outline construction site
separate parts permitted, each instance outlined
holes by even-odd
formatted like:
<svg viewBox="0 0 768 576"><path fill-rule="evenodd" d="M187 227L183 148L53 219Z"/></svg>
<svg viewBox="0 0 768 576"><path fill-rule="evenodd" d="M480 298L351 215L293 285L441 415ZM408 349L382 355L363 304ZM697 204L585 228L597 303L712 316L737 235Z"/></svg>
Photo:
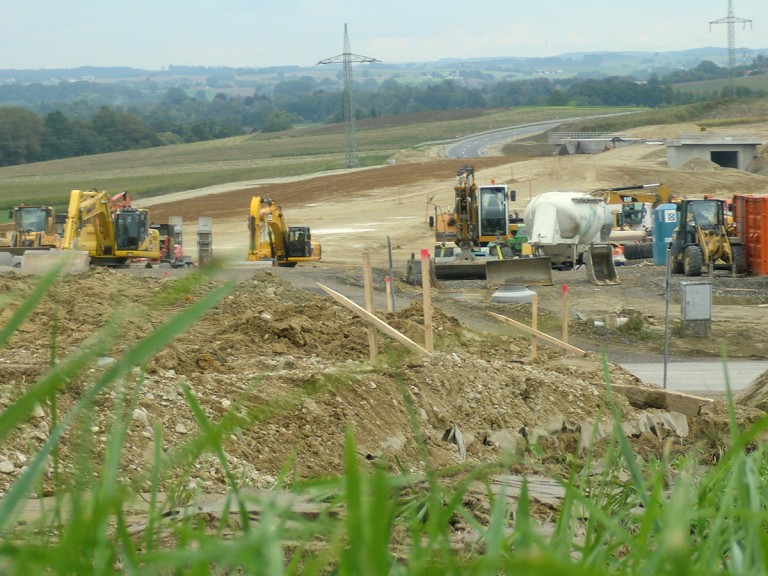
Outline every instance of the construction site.
<svg viewBox="0 0 768 576"><path fill-rule="evenodd" d="M152 462L154 430L161 429L163 453L171 453L198 433L195 417L180 388L187 385L210 421L276 404L282 407L252 425L231 428L224 445L229 465L245 487L269 490L281 476L289 481L342 473L345 432L353 427L362 464L419 474L426 466L409 410L414 410L432 468L499 461L504 455L516 455L515 474L561 474L565 454L579 454L589 447L599 452L612 427L605 380L612 384L624 428L641 457L704 446L702 458L714 461L729 437L724 393L671 393L624 370L622 362L660 362L667 346L670 362L722 359L765 359L768 355L768 276L734 268L705 270L697 279L712 287L711 324L706 338L681 331L681 287L691 276L673 273L667 294L665 265L658 265L649 254L619 262L607 236L608 253L595 251L593 264L562 258L560 267L533 268L545 281L518 280L536 297L515 301L493 299L498 288L482 278L439 278L433 283L405 281L425 249L435 261L439 215L456 210L456 176L470 163L478 186L504 187L509 220L521 223L531 201L555 190L590 195L593 191L661 183L678 198L721 199L768 193L768 148L759 146L753 172L724 167L700 158L670 169L662 141L695 131L695 126L673 125L638 128L626 136L659 141L619 147L596 154L561 156L531 152L542 144L530 141L501 142L490 156L465 160L441 158L441 147L398 153L384 166L302 178L188 191L167 197L133 200L131 210L149 210L152 223L180 218L189 265L141 265L139 258L159 257L159 234L150 254L135 254L136 263L125 269L91 265L78 274L63 274L0 352L0 408L4 408L115 314L129 312L118 341L102 360L108 364L175 313L226 281L236 282L221 302L132 374L142 384L121 455L121 477L139 482ZM7 493L54 425L51 405L38 404L29 418L0 449L0 493ZM198 493L217 494L227 490L226 474L215 456L203 452L188 475ZM11 301L0 312L4 324L34 288L37 277L7 266L0 275L0 289ZM293 229L285 244L260 253L256 220L264 209L281 218ZM761 417L765 405L759 382L730 382L743 398L736 406L740 423ZM116 391L109 391L90 418L96 453L104 453ZM88 372L60 389L56 406L61 414L76 402L92 374ZM357 303L416 346L406 345L330 295L329 290ZM63 438L60 475L75 471L76 449ZM765 124L738 127L745 137L765 134ZM54 477L45 475L43 495L52 494ZM537 445L535 463L525 457ZM206 234L199 256L201 226ZM549 339L527 330L533 326Z"/></svg>

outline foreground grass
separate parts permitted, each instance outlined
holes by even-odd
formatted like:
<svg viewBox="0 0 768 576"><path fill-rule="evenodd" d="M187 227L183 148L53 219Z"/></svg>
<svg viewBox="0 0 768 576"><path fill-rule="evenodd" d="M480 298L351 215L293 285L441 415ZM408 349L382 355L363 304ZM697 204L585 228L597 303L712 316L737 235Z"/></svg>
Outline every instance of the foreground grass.
<svg viewBox="0 0 768 576"><path fill-rule="evenodd" d="M96 373L72 410L60 416L47 441L0 503L0 574L411 574L511 574L550 575L761 574L768 563L768 513L765 448L755 442L768 426L768 416L742 432L731 412L731 442L716 467L701 469L695 454L642 461L633 452L615 412L613 434L598 464L589 452L562 482L566 495L550 531L539 529L525 485L517 501L491 492L489 475L504 470L504 463L451 474L431 468L423 440L419 441L427 470L426 475L390 474L360 461L351 429L347 434L344 475L294 484L279 480L273 491L257 497L244 491L230 469L222 442L235 422L229 413L217 422L207 419L190 390L182 390L201 432L198 437L171 455L162 453L160 430L156 433L154 462L136 473L136 486L150 483L145 522L131 525L127 513L137 500L137 487L120 479L119 458L133 408L142 389L141 365L228 293L225 285L202 297L133 346L113 366ZM0 415L0 443L27 418L35 403L52 402L65 384L88 369L120 334L121 317L117 317L34 384ZM216 510L200 513L184 493L189 479L182 478L164 495L160 490L171 470L188 469L206 453L215 456L225 472L229 493ZM78 468L72 478L58 478L55 510L26 525L14 521L28 494L37 492L46 467L57 462L56 448L66 432L80 445ZM117 394L104 458L94 463L89 422L92 408L107 401L109 391ZM53 273L44 278L0 330L0 346L4 346L56 279ZM486 483L490 514L485 522L464 504L471 484ZM411 414L413 436L421 439L418 420L405 392L402 397ZM246 422L238 415L237 426L257 426L265 411ZM292 504L297 501L313 504L311 515ZM182 290L201 284L174 286L173 301ZM399 366L387 367L396 375Z"/></svg>

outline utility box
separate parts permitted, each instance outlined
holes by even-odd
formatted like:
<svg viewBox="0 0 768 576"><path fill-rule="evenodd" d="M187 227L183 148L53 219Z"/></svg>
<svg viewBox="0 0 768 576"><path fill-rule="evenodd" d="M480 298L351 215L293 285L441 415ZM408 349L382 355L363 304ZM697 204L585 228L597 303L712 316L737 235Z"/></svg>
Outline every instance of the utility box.
<svg viewBox="0 0 768 576"><path fill-rule="evenodd" d="M652 248L653 254L654 264L658 266L665 266L667 263L667 254L668 248L673 239L674 231L677 226L677 208L675 204L667 203L656 207L653 211L653 244Z"/></svg>
<svg viewBox="0 0 768 576"><path fill-rule="evenodd" d="M682 310L681 314L682 334L702 338L707 338L711 336L712 300L712 284L703 282L680 282Z"/></svg>

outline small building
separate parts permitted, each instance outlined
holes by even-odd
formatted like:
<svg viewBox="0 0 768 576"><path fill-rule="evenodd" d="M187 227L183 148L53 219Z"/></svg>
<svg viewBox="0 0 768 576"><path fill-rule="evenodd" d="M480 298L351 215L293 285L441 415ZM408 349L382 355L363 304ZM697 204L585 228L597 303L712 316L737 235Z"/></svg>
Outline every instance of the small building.
<svg viewBox="0 0 768 576"><path fill-rule="evenodd" d="M704 159L715 163L722 167L733 168L745 170L756 156L758 147L764 142L754 137L738 137L703 135L692 135L669 141L667 145L667 163L670 168L680 168L692 159Z"/></svg>

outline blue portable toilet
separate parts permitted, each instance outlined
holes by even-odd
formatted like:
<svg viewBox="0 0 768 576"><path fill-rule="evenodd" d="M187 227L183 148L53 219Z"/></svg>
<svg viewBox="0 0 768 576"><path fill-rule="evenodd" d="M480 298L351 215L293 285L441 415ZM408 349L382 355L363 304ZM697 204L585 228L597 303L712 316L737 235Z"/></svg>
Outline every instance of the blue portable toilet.
<svg viewBox="0 0 768 576"><path fill-rule="evenodd" d="M667 262L667 249L673 238L674 231L678 224L677 217L677 205L670 203L660 205L653 210L653 254L654 264L658 266L665 266Z"/></svg>

